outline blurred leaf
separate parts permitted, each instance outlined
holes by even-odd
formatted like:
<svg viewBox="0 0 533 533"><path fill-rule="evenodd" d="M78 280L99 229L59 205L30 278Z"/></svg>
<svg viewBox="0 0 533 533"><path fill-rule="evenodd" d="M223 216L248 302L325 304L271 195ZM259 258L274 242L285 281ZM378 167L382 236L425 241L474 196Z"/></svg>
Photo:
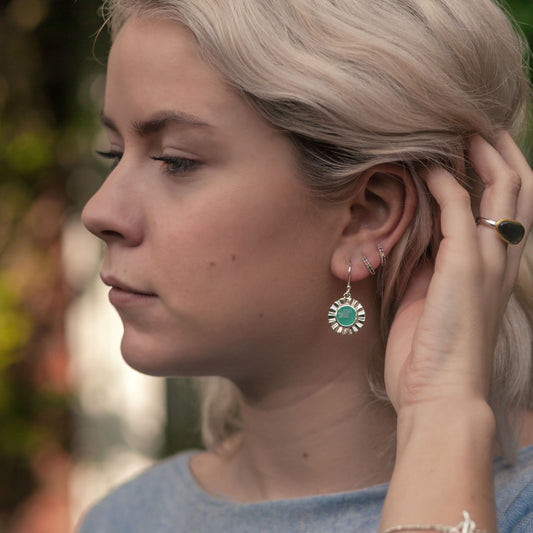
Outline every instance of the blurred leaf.
<svg viewBox="0 0 533 533"><path fill-rule="evenodd" d="M51 135L47 135L43 133L34 131L26 131L16 136L10 141L7 144L4 151L4 156L7 166L12 170L21 174L31 174L43 170L51 165L53 161L53 155Z"/></svg>
<svg viewBox="0 0 533 533"><path fill-rule="evenodd" d="M22 310L18 309L16 297L0 279L0 371L14 363L18 357L18 349L26 343L32 330L32 325L30 317L25 314Z"/></svg>

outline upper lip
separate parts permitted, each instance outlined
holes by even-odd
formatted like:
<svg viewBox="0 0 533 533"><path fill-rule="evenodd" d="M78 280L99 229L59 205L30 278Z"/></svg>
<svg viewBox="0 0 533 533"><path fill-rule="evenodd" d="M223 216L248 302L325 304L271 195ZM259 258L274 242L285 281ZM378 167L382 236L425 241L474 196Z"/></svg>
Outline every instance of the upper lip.
<svg viewBox="0 0 533 533"><path fill-rule="evenodd" d="M147 291L136 288L124 282L113 276L101 274L101 278L104 284L109 286L113 288L117 288L124 291L133 293L138 294L154 296L155 294L152 292Z"/></svg>

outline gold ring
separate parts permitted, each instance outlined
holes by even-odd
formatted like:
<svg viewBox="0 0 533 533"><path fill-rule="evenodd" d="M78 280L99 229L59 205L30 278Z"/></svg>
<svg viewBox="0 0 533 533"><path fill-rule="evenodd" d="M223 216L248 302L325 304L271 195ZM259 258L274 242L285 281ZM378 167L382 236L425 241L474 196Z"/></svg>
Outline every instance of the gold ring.
<svg viewBox="0 0 533 533"><path fill-rule="evenodd" d="M522 240L525 234L525 228L521 223L515 220L511 219L502 218L496 221L482 217L477 217L475 221L477 225L481 224L495 229L500 238L508 244L519 244Z"/></svg>

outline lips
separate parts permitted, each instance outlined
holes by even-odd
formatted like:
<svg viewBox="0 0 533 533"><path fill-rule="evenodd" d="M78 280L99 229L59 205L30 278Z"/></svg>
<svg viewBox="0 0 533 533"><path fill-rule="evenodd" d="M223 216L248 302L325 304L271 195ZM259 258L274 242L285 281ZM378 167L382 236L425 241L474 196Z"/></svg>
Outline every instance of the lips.
<svg viewBox="0 0 533 533"><path fill-rule="evenodd" d="M106 275L102 274L101 278L104 284L111 287L112 291L133 295L140 296L150 297L154 297L157 295L155 293L147 291L141 288L135 287L115 277L110 275Z"/></svg>
<svg viewBox="0 0 533 533"><path fill-rule="evenodd" d="M116 307L122 307L144 303L152 301L157 296L155 293L146 291L145 290L131 285L113 276L101 275L102 281L112 289L109 292L109 301Z"/></svg>

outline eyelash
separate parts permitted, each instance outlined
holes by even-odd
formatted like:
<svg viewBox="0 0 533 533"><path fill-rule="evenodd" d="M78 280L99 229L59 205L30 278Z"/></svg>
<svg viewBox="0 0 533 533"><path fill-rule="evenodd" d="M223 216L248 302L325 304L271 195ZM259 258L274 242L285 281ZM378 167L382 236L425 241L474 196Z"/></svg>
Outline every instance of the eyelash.
<svg viewBox="0 0 533 533"><path fill-rule="evenodd" d="M150 159L164 163L165 169L165 173L172 175L184 173L194 168L199 165L199 162L191 159L167 156L151 156ZM96 151L97 154L105 159L112 160L113 162L113 168L118 164L123 154L117 151L110 151L106 152L100 151Z"/></svg>
<svg viewBox="0 0 533 533"><path fill-rule="evenodd" d="M174 175L187 172L195 168L199 165L199 162L195 160L185 158L166 156L151 156L150 158L155 161L163 162L165 167L165 171L167 174Z"/></svg>
<svg viewBox="0 0 533 533"><path fill-rule="evenodd" d="M107 159L113 161L113 168L117 165L121 158L123 154L121 152L115 151L110 151L106 152L97 150L96 154L105 159Z"/></svg>

